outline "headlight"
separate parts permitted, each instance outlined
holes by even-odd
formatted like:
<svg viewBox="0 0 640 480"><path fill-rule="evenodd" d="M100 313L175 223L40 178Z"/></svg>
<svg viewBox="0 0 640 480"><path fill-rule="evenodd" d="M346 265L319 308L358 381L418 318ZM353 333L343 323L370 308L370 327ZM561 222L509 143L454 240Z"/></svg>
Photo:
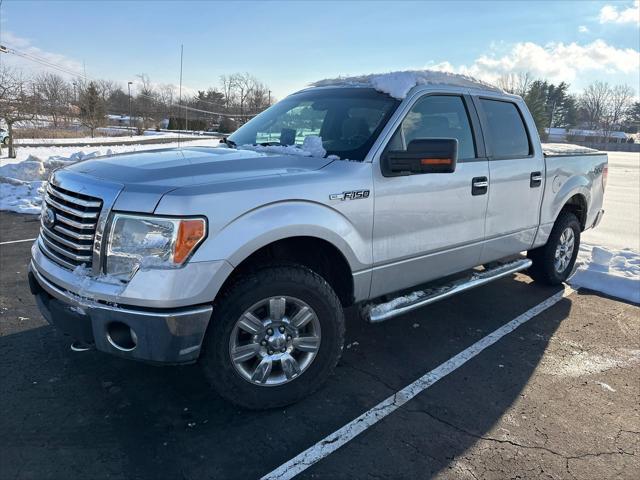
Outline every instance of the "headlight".
<svg viewBox="0 0 640 480"><path fill-rule="evenodd" d="M142 216L122 214L115 214L112 221L107 247L106 266L106 273L117 277L123 280L129 280L139 267L175 268L183 264L206 236L206 220L202 218L166 218L150 216Z"/></svg>

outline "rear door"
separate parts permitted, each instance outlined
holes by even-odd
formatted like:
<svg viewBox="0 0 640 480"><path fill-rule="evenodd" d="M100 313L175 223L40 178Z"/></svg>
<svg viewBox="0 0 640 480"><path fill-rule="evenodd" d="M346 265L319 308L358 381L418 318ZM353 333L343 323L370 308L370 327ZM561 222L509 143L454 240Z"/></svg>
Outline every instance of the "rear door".
<svg viewBox="0 0 640 480"><path fill-rule="evenodd" d="M534 147L539 144L537 133L528 129L525 115L530 118L523 104L500 97L473 97L481 120L487 155L489 159L489 177L488 202L485 231L485 243L481 258L482 263L492 261L531 248L539 223L540 208L544 184L544 158L539 148Z"/></svg>
<svg viewBox="0 0 640 480"><path fill-rule="evenodd" d="M408 110L384 150L403 151L412 140L427 138L454 138L458 140L458 163L454 173L427 173L402 176L384 176L379 159L373 164L375 195L373 242L374 263L371 293L373 297L412 286L478 265L484 237L485 214L487 206L487 189L488 165L479 129L479 122L470 97L462 94L448 94L435 93L424 95L416 100Z"/></svg>

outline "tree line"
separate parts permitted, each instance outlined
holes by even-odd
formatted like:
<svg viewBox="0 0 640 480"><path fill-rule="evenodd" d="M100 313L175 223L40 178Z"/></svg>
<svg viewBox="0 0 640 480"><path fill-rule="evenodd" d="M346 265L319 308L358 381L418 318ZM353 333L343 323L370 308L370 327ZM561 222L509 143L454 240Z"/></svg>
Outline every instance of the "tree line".
<svg viewBox="0 0 640 480"><path fill-rule="evenodd" d="M220 84L193 94L181 93L175 86L154 84L146 73L137 75L133 84L124 86L108 79L88 80L80 78L69 80L55 73L46 72L32 76L3 65L0 69L0 117L8 127L10 138L10 155L15 154L12 143L14 125L18 122L46 123L49 127L62 128L79 123L88 129L93 137L97 128L108 125L108 115L124 116L122 123L135 128L140 134L149 128L160 128L164 121L169 120L168 128L179 130L203 130L214 127L224 132L230 132L269 106L273 101L269 87L248 73L237 73L220 76Z"/></svg>
<svg viewBox="0 0 640 480"><path fill-rule="evenodd" d="M589 85L579 94L569 94L570 85L565 82L554 84L542 79L535 79L528 73L506 75L499 78L497 85L505 91L521 96L527 105L535 121L539 134L543 140L547 138L546 128L563 128L567 129L582 128L599 132L602 138L608 141L614 131L622 131L635 134L640 128L640 104L634 96L634 89L628 85L611 85L605 82L595 81Z"/></svg>

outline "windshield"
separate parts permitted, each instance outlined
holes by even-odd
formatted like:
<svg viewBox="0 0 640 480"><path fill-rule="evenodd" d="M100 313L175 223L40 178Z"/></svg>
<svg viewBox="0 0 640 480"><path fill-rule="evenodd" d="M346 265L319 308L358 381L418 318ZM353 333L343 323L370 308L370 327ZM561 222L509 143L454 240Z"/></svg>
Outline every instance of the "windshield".
<svg viewBox="0 0 640 480"><path fill-rule="evenodd" d="M313 89L292 95L279 102L251 120L228 138L237 146L248 145L279 145L283 146L302 145L306 137L313 136L322 138L322 146L329 155L336 155L342 159L363 160L380 132L400 102L387 95L368 88L337 88L333 89Z"/></svg>

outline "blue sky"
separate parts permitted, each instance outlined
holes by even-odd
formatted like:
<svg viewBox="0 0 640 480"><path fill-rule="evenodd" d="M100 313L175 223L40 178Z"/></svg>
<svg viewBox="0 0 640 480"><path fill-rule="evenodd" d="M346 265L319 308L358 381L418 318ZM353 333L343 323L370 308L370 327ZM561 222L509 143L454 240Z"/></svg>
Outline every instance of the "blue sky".
<svg viewBox="0 0 640 480"><path fill-rule="evenodd" d="M268 84L279 99L317 79L333 76L430 67L468 73L491 80L506 72L529 70L536 76L569 81L576 92L595 79L616 83L628 83L638 90L639 34L637 2L632 1L444 2L320 2L290 1L286 2L62 1L2 1L0 42L79 72L84 68L89 76L125 82L144 72L156 83L178 83L180 43L185 44L184 84L192 89L217 85L220 74L247 71ZM2 60L25 69L41 69L40 65L6 54Z"/></svg>

